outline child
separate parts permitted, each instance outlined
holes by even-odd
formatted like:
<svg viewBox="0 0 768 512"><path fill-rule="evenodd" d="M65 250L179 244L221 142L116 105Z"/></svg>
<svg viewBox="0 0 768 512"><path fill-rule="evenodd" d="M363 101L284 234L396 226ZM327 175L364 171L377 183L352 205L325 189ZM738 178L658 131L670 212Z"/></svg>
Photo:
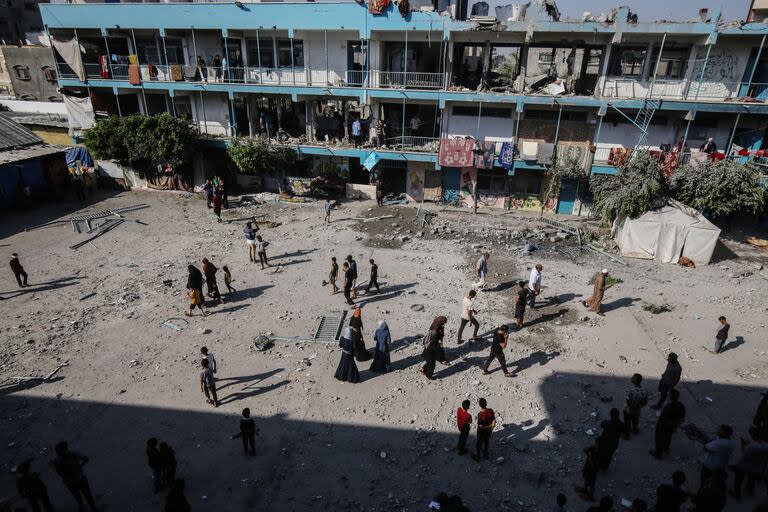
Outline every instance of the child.
<svg viewBox="0 0 768 512"><path fill-rule="evenodd" d="M457 426L460 433L457 450L460 455L467 453L466 446L467 440L470 432L472 420L472 415L468 411L470 404L470 400L464 400L461 405L461 407L457 409Z"/></svg>
<svg viewBox="0 0 768 512"><path fill-rule="evenodd" d="M325 205L324 204L325 219L324 219L326 223L330 223L330 219L332 207L332 205L329 199L327 199Z"/></svg>
<svg viewBox="0 0 768 512"><path fill-rule="evenodd" d="M489 459L489 444L492 433L496 426L495 412L491 408L487 407L487 402L485 398L479 398L479 405L481 410L477 415L477 426L476 453L472 456L478 463L481 459L481 454L484 459Z"/></svg>
<svg viewBox="0 0 768 512"><path fill-rule="evenodd" d="M216 216L218 223L222 222L221 216L222 198L220 193L215 193L212 200L213 206L213 211Z"/></svg>
<svg viewBox="0 0 768 512"><path fill-rule="evenodd" d="M218 408L219 404L216 391L214 375L209 363L208 359L203 359L201 362L200 384L201 390L204 394L206 398L206 402Z"/></svg>
<svg viewBox="0 0 768 512"><path fill-rule="evenodd" d="M582 472L584 483L583 487L576 487L575 491L582 493L583 500L594 501L594 493L597 476L600 468L599 458L600 446L602 439L599 437L595 439L595 443L589 446L584 450L586 458Z"/></svg>
<svg viewBox="0 0 768 512"><path fill-rule="evenodd" d="M228 266L224 265L222 269L224 273L224 281L226 286L228 290L228 295L232 295L232 294L237 291L231 286L232 280L231 274L229 268L228 270Z"/></svg>
<svg viewBox="0 0 768 512"><path fill-rule="evenodd" d="M375 286L378 294L382 293L381 292L378 282L378 266L375 262L374 259L370 259L369 262L371 266L370 273L370 277L368 285L365 291L366 295L370 291L373 286Z"/></svg>
<svg viewBox="0 0 768 512"><path fill-rule="evenodd" d="M556 500L556 505L553 509L552 512L566 512L565 505L567 503L567 499L565 495L561 493L557 495Z"/></svg>
<svg viewBox="0 0 768 512"><path fill-rule="evenodd" d="M269 242L264 241L261 235L257 235L256 239L257 243L256 245L260 263L262 269L269 266L266 255L266 248L269 244Z"/></svg>
<svg viewBox="0 0 768 512"><path fill-rule="evenodd" d="M337 262L336 257L332 257L331 262L331 269L329 275L329 281L332 287L331 295L338 293L339 289L336 283L338 275L339 267Z"/></svg>
<svg viewBox="0 0 768 512"><path fill-rule="evenodd" d="M202 316L207 316L207 313L203 307L201 293L199 289L188 289L188 295L190 299L190 306L189 311L185 314L188 316L193 316L193 312L196 307L200 309Z"/></svg>
<svg viewBox="0 0 768 512"><path fill-rule="evenodd" d="M730 327L725 316L719 316L719 322L720 324L717 331L716 335L716 339L714 349L715 354L721 353L721 352L727 340Z"/></svg>
<svg viewBox="0 0 768 512"><path fill-rule="evenodd" d="M243 417L240 421L240 434L242 438L244 452L251 455L255 455L255 442L256 428L254 420L250 416L250 408L244 408L242 412Z"/></svg>
<svg viewBox="0 0 768 512"><path fill-rule="evenodd" d="M203 359L208 361L209 367L215 375L217 372L217 363L212 353L210 353L206 346L200 348L200 352Z"/></svg>
<svg viewBox="0 0 768 512"><path fill-rule="evenodd" d="M150 438L147 442L146 454L149 467L152 471L154 483L154 492L157 493L162 489L163 485L161 470L161 456L158 447L158 440L155 438Z"/></svg>

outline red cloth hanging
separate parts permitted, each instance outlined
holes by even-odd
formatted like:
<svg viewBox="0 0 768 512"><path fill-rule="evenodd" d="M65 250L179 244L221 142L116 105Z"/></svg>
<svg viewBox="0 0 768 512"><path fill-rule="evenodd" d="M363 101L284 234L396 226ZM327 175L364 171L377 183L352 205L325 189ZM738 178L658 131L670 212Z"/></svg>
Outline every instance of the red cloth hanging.
<svg viewBox="0 0 768 512"><path fill-rule="evenodd" d="M105 79L109 79L109 66L108 55L98 55L99 64L99 68L100 78Z"/></svg>
<svg viewBox="0 0 768 512"><path fill-rule="evenodd" d="M133 85L141 85L141 79L140 68L138 64L129 64L128 69L128 73L129 83Z"/></svg>

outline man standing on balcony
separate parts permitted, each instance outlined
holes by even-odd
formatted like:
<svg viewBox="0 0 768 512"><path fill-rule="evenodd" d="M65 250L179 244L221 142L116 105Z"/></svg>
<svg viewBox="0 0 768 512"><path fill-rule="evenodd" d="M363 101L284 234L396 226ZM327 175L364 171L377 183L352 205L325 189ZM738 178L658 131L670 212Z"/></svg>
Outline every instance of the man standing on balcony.
<svg viewBox="0 0 768 512"><path fill-rule="evenodd" d="M422 122L417 113L411 119L409 124L410 126L411 136L418 136L418 132Z"/></svg>
<svg viewBox="0 0 768 512"><path fill-rule="evenodd" d="M355 119L353 122L351 127L352 137L354 141L355 148L358 148L362 143L362 129L361 124L359 119Z"/></svg>
<svg viewBox="0 0 768 512"><path fill-rule="evenodd" d="M701 147L700 145L700 151L707 154L712 154L717 152L717 147L715 143L713 138L710 137Z"/></svg>
<svg viewBox="0 0 768 512"><path fill-rule="evenodd" d="M380 119L377 123L375 127L376 147L381 147L385 145L384 132L385 129L383 120Z"/></svg>

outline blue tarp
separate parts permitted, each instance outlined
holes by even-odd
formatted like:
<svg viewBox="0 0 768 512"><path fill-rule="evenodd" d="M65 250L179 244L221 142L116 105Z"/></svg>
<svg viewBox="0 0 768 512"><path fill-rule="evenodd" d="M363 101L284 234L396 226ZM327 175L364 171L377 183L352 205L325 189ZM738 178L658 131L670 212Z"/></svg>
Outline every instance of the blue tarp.
<svg viewBox="0 0 768 512"><path fill-rule="evenodd" d="M88 167L93 167L94 165L93 160L86 148L82 147L72 147L66 151L66 162L68 167L74 167L76 161L79 160L83 166Z"/></svg>
<svg viewBox="0 0 768 512"><path fill-rule="evenodd" d="M19 194L24 194L24 188L27 187L32 197L37 197L38 193L47 186L47 180L43 168L41 159L34 159L6 165L0 167L0 208L13 208L19 199Z"/></svg>

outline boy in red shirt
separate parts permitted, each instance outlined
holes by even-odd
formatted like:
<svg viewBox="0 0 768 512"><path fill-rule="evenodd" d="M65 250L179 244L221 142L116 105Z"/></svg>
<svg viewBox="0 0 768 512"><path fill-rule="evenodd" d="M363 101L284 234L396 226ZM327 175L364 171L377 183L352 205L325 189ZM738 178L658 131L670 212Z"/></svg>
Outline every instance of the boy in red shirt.
<svg viewBox="0 0 768 512"><path fill-rule="evenodd" d="M471 428L472 416L468 411L470 404L470 400L464 400L460 408L457 409L457 426L460 433L458 444L458 452L460 456L467 452L466 445Z"/></svg>
<svg viewBox="0 0 768 512"><path fill-rule="evenodd" d="M480 462L481 450L483 458L488 459L489 457L488 451L491 434L496 425L495 414L493 410L487 407L487 402L485 398L480 398L479 403L481 410L477 415L477 432L476 453L473 457L476 461Z"/></svg>

